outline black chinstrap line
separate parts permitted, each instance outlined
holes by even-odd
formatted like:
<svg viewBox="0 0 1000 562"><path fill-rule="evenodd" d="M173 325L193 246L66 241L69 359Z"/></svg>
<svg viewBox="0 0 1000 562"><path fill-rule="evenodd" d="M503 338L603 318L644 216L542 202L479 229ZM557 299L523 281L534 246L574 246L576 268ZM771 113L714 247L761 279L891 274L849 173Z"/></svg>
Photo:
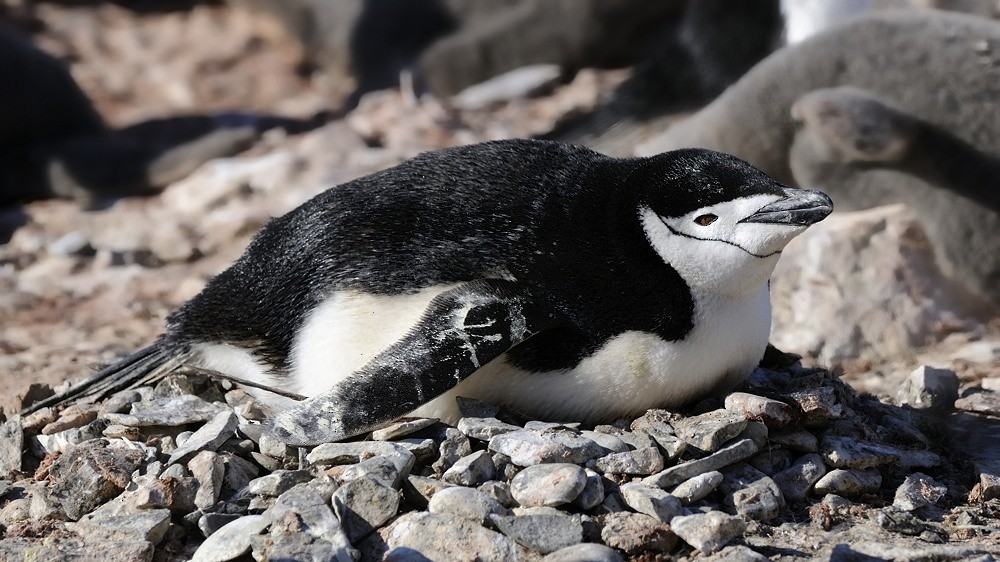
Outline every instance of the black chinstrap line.
<svg viewBox="0 0 1000 562"><path fill-rule="evenodd" d="M766 255L760 255L750 251L735 243L727 240L714 238L702 238L687 234L674 229L661 217L657 215L661 221L673 234L692 239L702 241L712 241L724 243L738 248L752 256L757 258L764 259L781 253L781 249Z"/></svg>

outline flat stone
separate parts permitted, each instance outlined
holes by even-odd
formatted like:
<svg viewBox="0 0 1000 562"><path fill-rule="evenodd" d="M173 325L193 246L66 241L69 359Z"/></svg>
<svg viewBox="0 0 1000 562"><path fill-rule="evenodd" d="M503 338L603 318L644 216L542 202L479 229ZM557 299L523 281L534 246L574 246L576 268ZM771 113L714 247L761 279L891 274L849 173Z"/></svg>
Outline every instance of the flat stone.
<svg viewBox="0 0 1000 562"><path fill-rule="evenodd" d="M486 494L505 507L513 507L517 505L510 491L510 486L508 482L494 480L483 483L477 489Z"/></svg>
<svg viewBox="0 0 1000 562"><path fill-rule="evenodd" d="M477 439L483 441L488 441L498 435L524 430L521 427L503 422L496 418L492 417L464 417L458 420L457 428L464 434L470 438Z"/></svg>
<svg viewBox="0 0 1000 562"><path fill-rule="evenodd" d="M833 469L814 484L814 492L819 495L834 494L853 499L857 498L864 494L877 492L882 483L882 478L880 473L875 467L863 470L843 469Z"/></svg>
<svg viewBox="0 0 1000 562"><path fill-rule="evenodd" d="M664 469L664 460L656 446L624 452L608 454L594 461L594 468L606 474L650 475Z"/></svg>
<svg viewBox="0 0 1000 562"><path fill-rule="evenodd" d="M469 438L463 433L457 429L450 428L445 429L445 438L441 443L439 447L439 458L432 466L436 473L442 474L456 462L461 458L471 454L473 451Z"/></svg>
<svg viewBox="0 0 1000 562"><path fill-rule="evenodd" d="M677 437L694 447L706 452L716 452L727 442L741 433L747 425L747 418L741 413L720 409L696 416L676 420L671 423Z"/></svg>
<svg viewBox="0 0 1000 562"><path fill-rule="evenodd" d="M432 497L437 493L447 488L454 487L454 485L434 478L430 478L411 474L407 479L407 483L403 485L403 490L407 498L412 502L419 504L427 504Z"/></svg>
<svg viewBox="0 0 1000 562"><path fill-rule="evenodd" d="M903 383L896 395L896 402L901 405L907 405L913 408L938 413L945 413L953 409L958 396L959 386L959 381L955 372L947 369L940 369L927 366L921 366L912 372Z"/></svg>
<svg viewBox="0 0 1000 562"><path fill-rule="evenodd" d="M322 444L316 447L306 456L306 460L312 465L321 466L327 466L345 464L355 464L376 456L384 456L392 460L401 473L408 473L415 460L415 456L405 447L396 443L380 441L367 441L365 442L331 443Z"/></svg>
<svg viewBox="0 0 1000 562"><path fill-rule="evenodd" d="M197 523L199 529L206 538L210 536L226 525L236 520L245 515L245 513L225 513L214 512L202 514Z"/></svg>
<svg viewBox="0 0 1000 562"><path fill-rule="evenodd" d="M752 394L740 392L734 392L725 397L725 408L730 411L742 414L746 419L761 421L770 429L780 429L793 421L795 412L792 407L783 402Z"/></svg>
<svg viewBox="0 0 1000 562"><path fill-rule="evenodd" d="M260 495L276 497L298 484L308 482L312 480L313 476L310 472L303 470L278 470L250 481L247 486L250 493Z"/></svg>
<svg viewBox="0 0 1000 562"><path fill-rule="evenodd" d="M433 495L428 504L428 512L457 516L474 522L481 525L485 524L489 519L490 515L507 515L507 510L498 501L480 490L458 486L443 489Z"/></svg>
<svg viewBox="0 0 1000 562"><path fill-rule="evenodd" d="M494 478L496 469L489 451L477 451L458 460L441 477L446 481L458 485L474 487Z"/></svg>
<svg viewBox="0 0 1000 562"><path fill-rule="evenodd" d="M859 440L848 437L827 435L821 440L820 452L824 461L833 467L840 468L862 469L894 463L900 463L902 459L902 454L900 450L892 447Z"/></svg>
<svg viewBox="0 0 1000 562"><path fill-rule="evenodd" d="M604 454L603 448L593 441L571 430L522 430L493 437L489 443L489 450L507 455L514 464L525 467L545 463L566 463L583 464Z"/></svg>
<svg viewBox="0 0 1000 562"><path fill-rule="evenodd" d="M439 446L438 442L431 438L404 438L393 441L404 447L414 455L416 464L425 465L437 460Z"/></svg>
<svg viewBox="0 0 1000 562"><path fill-rule="evenodd" d="M642 430L626 431L617 427L609 425L599 425L595 427L594 432L615 437L629 446L630 448L637 449L656 445L656 443L648 433ZM582 432L585 436L589 435L586 431ZM673 428L670 428L671 433Z"/></svg>
<svg viewBox="0 0 1000 562"><path fill-rule="evenodd" d="M580 423L578 422L553 422L537 420L530 420L524 423L524 429L533 430L560 429L579 429Z"/></svg>
<svg viewBox="0 0 1000 562"><path fill-rule="evenodd" d="M826 474L826 468L818 454L811 453L798 458L789 468L774 475L773 479L781 491L784 498L789 501L803 502L813 486L820 478Z"/></svg>
<svg viewBox="0 0 1000 562"><path fill-rule="evenodd" d="M22 456L24 449L24 435L20 419L17 416L0 425L0 476L5 476L14 472L19 472L22 467Z"/></svg>
<svg viewBox="0 0 1000 562"><path fill-rule="evenodd" d="M121 497L126 507L125 511L136 509L145 509L166 508L175 514L185 514L195 510L195 498L199 487L197 481L192 477L175 478L171 477L160 477L162 478L134 479L138 487Z"/></svg>
<svg viewBox="0 0 1000 562"><path fill-rule="evenodd" d="M762 422L754 420L747 420L747 424L743 431L733 441L745 439L750 439L757 445L759 449L763 449L769 445L769 428Z"/></svg>
<svg viewBox="0 0 1000 562"><path fill-rule="evenodd" d="M373 431L371 436L373 440L386 441L396 439L416 432L431 426L440 421L436 418L407 418L394 423L384 428Z"/></svg>
<svg viewBox="0 0 1000 562"><path fill-rule="evenodd" d="M918 472L906 476L904 481L896 490L892 507L905 511L914 511L937 503L947 492L947 486L939 483L929 476Z"/></svg>
<svg viewBox="0 0 1000 562"><path fill-rule="evenodd" d="M782 447L801 452L818 452L818 440L814 434L803 429L785 429L787 430L771 432L769 436L769 440L772 445Z"/></svg>
<svg viewBox="0 0 1000 562"><path fill-rule="evenodd" d="M424 559L437 560L472 560L519 561L533 558L527 551L503 535L485 528L466 519L454 516L424 512L410 512L401 516L389 526L384 534L389 550L385 560L414 560L413 553L419 553Z"/></svg>
<svg viewBox="0 0 1000 562"><path fill-rule="evenodd" d="M630 450L629 445L620 438L610 434L589 430L580 431L582 436L593 441L610 453L623 453ZM653 446L651 442L647 447Z"/></svg>
<svg viewBox="0 0 1000 562"><path fill-rule="evenodd" d="M33 437L30 444L33 452L39 456L67 451L77 444L102 437L105 429L109 426L108 420L99 419L81 427L73 428L47 435L38 435Z"/></svg>
<svg viewBox="0 0 1000 562"><path fill-rule="evenodd" d="M825 425L844 416L844 409L838 398L835 387L817 387L791 393L786 396L793 401L800 411L802 420L807 426Z"/></svg>
<svg viewBox="0 0 1000 562"><path fill-rule="evenodd" d="M268 527L268 523L262 515L246 515L227 524L213 533L198 547L192 558L192 562L224 562L238 558L250 550L252 537L261 533Z"/></svg>
<svg viewBox="0 0 1000 562"><path fill-rule="evenodd" d="M102 417L112 423L129 426L141 427L152 426L178 426L209 421L228 408L221 404L208 402L196 396L188 394L170 398L159 398L148 401L134 403L130 414L105 413Z"/></svg>
<svg viewBox="0 0 1000 562"><path fill-rule="evenodd" d="M377 456L352 465L338 465L326 471L328 475L335 477L341 483L364 477L372 479L387 487L399 489L403 480L408 476L411 467L407 467L405 472L400 471L393 459L383 456Z"/></svg>
<svg viewBox="0 0 1000 562"><path fill-rule="evenodd" d="M207 450L198 453L187 463L192 475L198 483L198 490L195 496L194 503L199 509L206 511L215 505L219 498L222 488L225 471L225 465L219 454L213 451Z"/></svg>
<svg viewBox="0 0 1000 562"><path fill-rule="evenodd" d="M702 554L708 554L718 551L730 541L743 533L746 529L746 524L742 517L726 514L716 511L705 513L674 517L670 524L674 533Z"/></svg>
<svg viewBox="0 0 1000 562"><path fill-rule="evenodd" d="M227 409L220 412L211 420L196 431L181 445L171 453L168 462L170 464L183 462L202 451L215 451L235 434L239 421L237 417L232 411Z"/></svg>
<svg viewBox="0 0 1000 562"><path fill-rule="evenodd" d="M543 558L541 562L624 562L621 556L615 549L601 544L591 543L582 543L564 548L551 553Z"/></svg>
<svg viewBox="0 0 1000 562"><path fill-rule="evenodd" d="M717 471L711 471L693 477L679 484L671 491L671 495L679 499L682 505L689 505L702 499L712 492L720 485L724 478L722 473Z"/></svg>
<svg viewBox="0 0 1000 562"><path fill-rule="evenodd" d="M586 477L586 483L584 489L572 503L576 507L584 511L588 511L600 505L605 500L605 490L602 476L598 473L590 469L585 469Z"/></svg>
<svg viewBox="0 0 1000 562"><path fill-rule="evenodd" d="M768 521L776 517L784 503L784 499L778 486L771 478L746 463L741 463L722 470L724 479L720 486L722 492L726 495L723 503L737 514L759 521Z"/></svg>
<svg viewBox="0 0 1000 562"><path fill-rule="evenodd" d="M162 541L170 525L171 519L171 512L166 509L154 509L152 510L141 510L125 515L116 515L98 511L84 515L78 522L73 525L73 529L88 542L99 541L127 541L144 540L156 545Z"/></svg>
<svg viewBox="0 0 1000 562"><path fill-rule="evenodd" d="M643 552L663 553L672 551L677 542L677 535L671 531L670 526L662 523L653 517L645 514L626 512L608 513L601 517L601 539L607 546L621 550L630 555L637 555Z"/></svg>
<svg viewBox="0 0 1000 562"><path fill-rule="evenodd" d="M770 476L774 475L789 468L797 456L792 451L785 449L766 449L750 458L747 462L762 472Z"/></svg>
<svg viewBox="0 0 1000 562"><path fill-rule="evenodd" d="M670 523L671 519L683 512L681 501L677 498L660 488L638 483L629 483L620 486L620 493L625 503L635 511L649 515L664 523Z"/></svg>
<svg viewBox="0 0 1000 562"><path fill-rule="evenodd" d="M996 417L1000 416L1000 392L987 391L983 390L969 392L954 402L955 409L994 416Z"/></svg>
<svg viewBox="0 0 1000 562"><path fill-rule="evenodd" d="M153 560L155 546L147 541L92 542L88 543L76 537L72 538L62 538L49 544L37 540L23 539L0 540L0 560L7 561L43 560L47 562L71 562L79 560L94 561L100 560L129 561L139 561L143 562Z"/></svg>
<svg viewBox="0 0 1000 562"><path fill-rule="evenodd" d="M692 477L708 472L715 471L745 459L758 452L758 447L751 439L742 439L702 459L697 459L680 464L648 477L643 480L644 483L666 489L674 486Z"/></svg>
<svg viewBox="0 0 1000 562"><path fill-rule="evenodd" d="M138 468L145 457L144 451L137 449L117 447L109 447L106 439L87 441L75 447L58 457L49 469L50 489L62 506L65 513L72 520L77 520L85 514L121 493L130 482L132 473Z"/></svg>
<svg viewBox="0 0 1000 562"><path fill-rule="evenodd" d="M353 544L383 525L396 515L399 505L399 493L394 489L370 478L362 477L348 482L337 489L333 496L333 508L349 541Z"/></svg>
<svg viewBox="0 0 1000 562"><path fill-rule="evenodd" d="M532 466L527 467L516 475L511 482L511 492L515 500L522 506L558 506L571 502L579 496L586 486L587 476L583 468L573 464L563 463L552 463Z"/></svg>
<svg viewBox="0 0 1000 562"><path fill-rule="evenodd" d="M489 518L499 531L517 543L533 551L543 554L547 554L583 542L583 529L580 516L571 516L561 513L552 515L535 515L513 516L493 515Z"/></svg>
<svg viewBox="0 0 1000 562"><path fill-rule="evenodd" d="M769 558L745 546L738 545L736 546L727 546L720 551L712 555L702 558L703 562L768 562Z"/></svg>
<svg viewBox="0 0 1000 562"><path fill-rule="evenodd" d="M337 560L351 561L351 545L340 522L333 512L330 506L333 494L330 487L318 480L295 486L278 497L273 506L263 513L265 520L272 525L294 522L294 529L289 530L295 534L308 536L314 541L320 541L330 544L330 549L325 545L317 546L325 552L333 552Z"/></svg>
<svg viewBox="0 0 1000 562"><path fill-rule="evenodd" d="M74 405L61 412L60 417L42 428L42 434L47 435L84 426L96 420L98 413L95 407L86 407Z"/></svg>

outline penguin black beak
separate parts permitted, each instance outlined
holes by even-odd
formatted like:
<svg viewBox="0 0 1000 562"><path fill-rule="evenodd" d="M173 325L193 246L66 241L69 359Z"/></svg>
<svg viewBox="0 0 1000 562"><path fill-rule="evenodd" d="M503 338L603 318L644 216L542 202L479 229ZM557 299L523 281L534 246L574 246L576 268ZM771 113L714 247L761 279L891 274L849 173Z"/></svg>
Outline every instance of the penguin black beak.
<svg viewBox="0 0 1000 562"><path fill-rule="evenodd" d="M753 214L738 222L808 226L817 223L829 215L833 209L833 202L826 194L818 191L795 189L786 189L784 198L767 205L761 208Z"/></svg>

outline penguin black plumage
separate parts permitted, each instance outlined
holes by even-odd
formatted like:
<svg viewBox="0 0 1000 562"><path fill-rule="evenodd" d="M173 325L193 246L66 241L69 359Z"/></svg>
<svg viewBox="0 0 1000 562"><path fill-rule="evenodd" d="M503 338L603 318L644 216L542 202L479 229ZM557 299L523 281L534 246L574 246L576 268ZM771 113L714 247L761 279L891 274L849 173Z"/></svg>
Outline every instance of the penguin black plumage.
<svg viewBox="0 0 1000 562"><path fill-rule="evenodd" d="M822 193L784 187L736 157L700 149L679 150L647 158L615 159L581 147L545 141L506 140L427 152L395 167L332 188L265 226L238 260L168 318L167 333L149 347L96 374L75 392L119 388L186 364L313 397L277 414L266 429L288 444L313 444L361 434L408 413L455 419L455 396L476 397L546 419L603 421L657 407L672 407L740 382L759 361L766 347L770 324L769 277L784 245L832 211L832 202Z"/></svg>

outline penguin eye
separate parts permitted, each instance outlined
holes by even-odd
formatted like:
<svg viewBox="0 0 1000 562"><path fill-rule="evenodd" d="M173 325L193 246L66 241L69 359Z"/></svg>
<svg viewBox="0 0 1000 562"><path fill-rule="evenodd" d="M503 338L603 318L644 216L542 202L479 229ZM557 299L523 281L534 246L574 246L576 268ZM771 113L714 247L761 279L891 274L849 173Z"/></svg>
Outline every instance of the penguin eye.
<svg viewBox="0 0 1000 562"><path fill-rule="evenodd" d="M701 215L694 219L696 223L702 226L707 226L711 224L717 220L717 215L708 213L710 214Z"/></svg>

